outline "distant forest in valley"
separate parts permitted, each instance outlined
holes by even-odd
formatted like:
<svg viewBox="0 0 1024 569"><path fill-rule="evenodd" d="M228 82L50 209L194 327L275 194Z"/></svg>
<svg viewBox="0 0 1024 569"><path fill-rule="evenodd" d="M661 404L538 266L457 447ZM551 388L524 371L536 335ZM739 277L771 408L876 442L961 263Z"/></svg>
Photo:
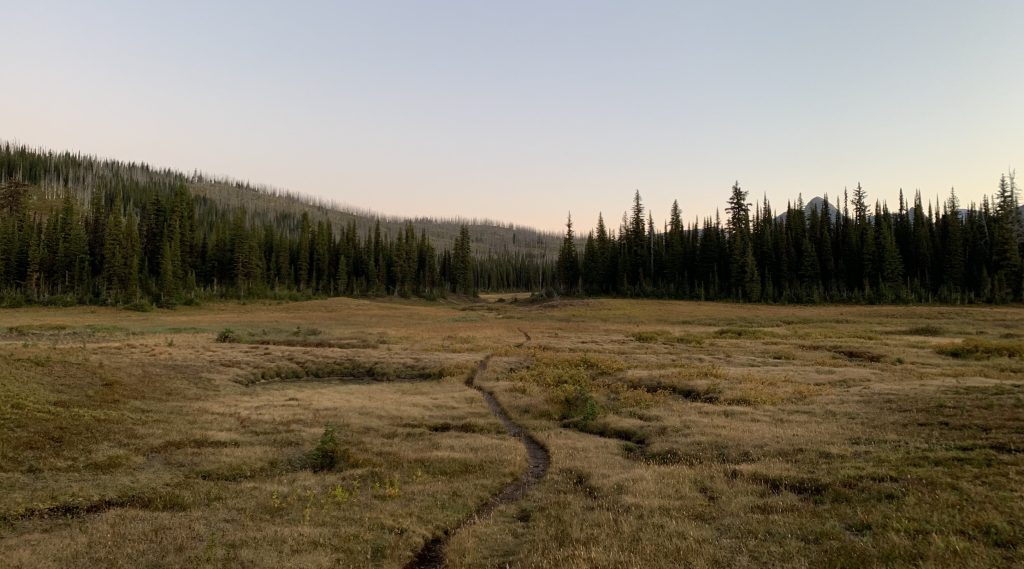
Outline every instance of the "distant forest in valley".
<svg viewBox="0 0 1024 569"><path fill-rule="evenodd" d="M918 193L909 204L902 195L894 212L883 202L870 203L861 185L835 203L826 198L788 204L784 211L774 211L766 199L752 205L738 183L731 189L725 214L685 223L678 203L673 203L667 222L659 229L637 193L617 229L608 228L602 216L584 239L577 234L570 219L564 236L491 221L385 217L242 182L68 153L58 153L6 143L0 146L0 303L9 307L27 303L168 306L211 298L303 298L346 295L439 297L452 293L527 291L569 295L650 297L759 302L910 302L999 303L1021 301L1024 286L1022 216L1013 172L1000 177L994 196L962 208L954 191L943 203L923 202Z"/></svg>

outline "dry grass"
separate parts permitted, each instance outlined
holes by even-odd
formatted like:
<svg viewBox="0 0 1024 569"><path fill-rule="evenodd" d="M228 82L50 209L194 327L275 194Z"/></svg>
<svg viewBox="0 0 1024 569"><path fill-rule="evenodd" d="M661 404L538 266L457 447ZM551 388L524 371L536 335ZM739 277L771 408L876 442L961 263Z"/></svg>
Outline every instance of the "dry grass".
<svg viewBox="0 0 1024 569"><path fill-rule="evenodd" d="M0 549L5 567L215 567L401 567L428 537L456 524L525 467L524 452L461 380L487 352L497 354L480 382L550 448L551 472L527 497L454 534L448 550L451 567L1006 567L1024 564L1024 362L1017 351L1024 328L1019 308L789 307L613 300L510 302L475 304L337 300L284 304L224 304L140 313L91 308L6 310L0 318Z"/></svg>

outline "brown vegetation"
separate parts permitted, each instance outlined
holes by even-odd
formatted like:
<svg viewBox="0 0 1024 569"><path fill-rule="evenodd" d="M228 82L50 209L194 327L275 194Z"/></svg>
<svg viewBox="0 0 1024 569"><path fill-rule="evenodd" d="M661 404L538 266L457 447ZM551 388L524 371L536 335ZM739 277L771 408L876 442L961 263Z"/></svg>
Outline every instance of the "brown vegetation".
<svg viewBox="0 0 1024 569"><path fill-rule="evenodd" d="M457 526L527 468L527 454L463 380L486 354L495 354L478 382L551 452L550 473L520 499L495 507L491 515L452 534L445 552L449 567L1007 567L1024 561L1024 479L1024 360L1018 350L1024 327L1018 308L864 307L794 307L614 300L465 305L338 299L290 304L224 304L140 313L94 308L4 310L0 338L0 544L5 567L404 566L429 539Z"/></svg>

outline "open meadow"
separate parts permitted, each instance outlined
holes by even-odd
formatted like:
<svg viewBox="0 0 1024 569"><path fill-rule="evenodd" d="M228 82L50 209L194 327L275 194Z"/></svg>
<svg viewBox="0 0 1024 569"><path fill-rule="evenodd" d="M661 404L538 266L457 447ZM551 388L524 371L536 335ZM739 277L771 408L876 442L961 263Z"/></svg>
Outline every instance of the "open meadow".
<svg viewBox="0 0 1024 569"><path fill-rule="evenodd" d="M494 295L481 302L334 299L292 303L229 303L142 312L93 307L0 310L0 565L7 567L429 567L598 568L741 567L1007 567L1024 565L1024 316L1020 307L789 306L603 299L537 301Z"/></svg>

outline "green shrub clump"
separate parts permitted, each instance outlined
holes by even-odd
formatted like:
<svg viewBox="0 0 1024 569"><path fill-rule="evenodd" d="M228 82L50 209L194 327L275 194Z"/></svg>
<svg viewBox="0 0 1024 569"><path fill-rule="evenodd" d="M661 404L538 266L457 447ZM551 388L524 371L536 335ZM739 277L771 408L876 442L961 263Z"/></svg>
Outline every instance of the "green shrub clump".
<svg viewBox="0 0 1024 569"><path fill-rule="evenodd" d="M558 402L559 406L559 419L566 423L573 424L588 424L597 418L601 411L600 406L589 390L581 386L564 385L559 388Z"/></svg>
<svg viewBox="0 0 1024 569"><path fill-rule="evenodd" d="M349 458L347 450L341 445L337 438L336 429L333 425L326 425L323 433L315 448L306 455L306 467L315 472L323 472L332 471L344 466Z"/></svg>
<svg viewBox="0 0 1024 569"><path fill-rule="evenodd" d="M938 354L960 359L983 360L996 357L1019 358L1024 357L1024 343L1008 341L998 341L970 338L962 342L943 345L935 350Z"/></svg>

